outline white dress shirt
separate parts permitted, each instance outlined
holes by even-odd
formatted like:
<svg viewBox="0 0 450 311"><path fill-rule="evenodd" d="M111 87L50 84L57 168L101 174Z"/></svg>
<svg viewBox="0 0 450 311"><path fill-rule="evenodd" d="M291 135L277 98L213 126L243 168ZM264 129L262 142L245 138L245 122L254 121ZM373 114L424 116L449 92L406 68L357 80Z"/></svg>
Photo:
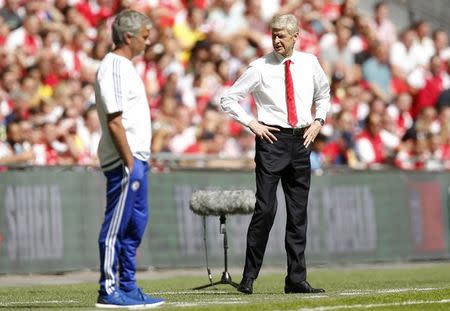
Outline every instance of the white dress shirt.
<svg viewBox="0 0 450 311"><path fill-rule="evenodd" d="M328 80L316 57L312 54L294 51L291 57L285 58L275 52L270 53L252 62L239 79L223 95L220 102L223 111L229 114L238 121L247 126L255 118L247 113L238 102L243 99L251 92L254 97L257 109L257 120L266 124L289 128L286 99L285 80L285 60L291 59L290 71L293 81L296 110L298 122L296 127L306 127L314 121L311 112L312 103L315 103L315 118L325 119L330 107L330 89Z"/></svg>

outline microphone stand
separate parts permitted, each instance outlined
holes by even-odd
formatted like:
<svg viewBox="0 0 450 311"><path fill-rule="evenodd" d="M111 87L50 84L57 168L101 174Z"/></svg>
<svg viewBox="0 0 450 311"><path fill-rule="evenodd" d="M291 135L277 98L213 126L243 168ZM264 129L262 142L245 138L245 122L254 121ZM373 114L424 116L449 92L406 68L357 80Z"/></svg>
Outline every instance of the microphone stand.
<svg viewBox="0 0 450 311"><path fill-rule="evenodd" d="M221 280L216 282L212 283L212 279L209 267L207 267L208 272L208 276L211 282L208 284L193 288L193 290L198 290L217 285L222 284L227 284L231 285L236 288L239 287L237 283L233 282L231 276L228 271L228 243L226 227L226 216L221 214L220 219L220 227L219 232L224 235L223 238L224 261L224 271L222 274ZM205 247L206 247L206 229L205 232ZM208 250L205 248L205 253ZM206 258L208 258L207 256L206 254Z"/></svg>

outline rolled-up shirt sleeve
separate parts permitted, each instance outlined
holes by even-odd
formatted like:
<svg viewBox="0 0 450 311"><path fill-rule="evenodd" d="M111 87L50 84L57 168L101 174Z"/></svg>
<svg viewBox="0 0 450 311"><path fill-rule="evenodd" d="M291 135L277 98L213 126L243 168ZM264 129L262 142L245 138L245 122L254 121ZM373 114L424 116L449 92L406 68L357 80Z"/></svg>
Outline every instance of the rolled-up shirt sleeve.
<svg viewBox="0 0 450 311"><path fill-rule="evenodd" d="M255 66L250 66L239 78L223 95L220 100L221 109L228 114L236 120L246 126L253 120L256 118L252 115L248 114L239 103L242 100L258 86L261 80L260 72L258 70Z"/></svg>
<svg viewBox="0 0 450 311"><path fill-rule="evenodd" d="M313 99L316 109L315 118L320 118L325 120L327 114L330 109L330 88L327 76L320 65L316 57L314 57L313 65L314 83L314 92Z"/></svg>

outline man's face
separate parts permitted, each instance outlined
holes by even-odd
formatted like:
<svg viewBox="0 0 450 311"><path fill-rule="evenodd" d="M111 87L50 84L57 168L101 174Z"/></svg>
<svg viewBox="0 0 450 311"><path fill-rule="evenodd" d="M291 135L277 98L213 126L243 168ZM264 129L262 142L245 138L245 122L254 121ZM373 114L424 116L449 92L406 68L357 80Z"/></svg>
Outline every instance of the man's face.
<svg viewBox="0 0 450 311"><path fill-rule="evenodd" d="M272 29L272 41L274 50L279 54L284 56L287 57L291 56L295 42L298 36L298 32L293 35L290 35L286 29Z"/></svg>
<svg viewBox="0 0 450 311"><path fill-rule="evenodd" d="M387 63L389 59L389 52L388 48L386 44L379 44L375 49L375 56L378 60L379 62L383 63Z"/></svg>
<svg viewBox="0 0 450 311"><path fill-rule="evenodd" d="M369 118L368 123L368 129L370 133L374 136L378 135L380 132L382 128L382 120L380 115L376 114L372 114Z"/></svg>
<svg viewBox="0 0 450 311"><path fill-rule="evenodd" d="M139 32L136 36L131 36L130 39L130 47L133 53L133 56L136 56L142 53L149 44L150 44L149 39L149 30L148 26L144 25L142 25Z"/></svg>

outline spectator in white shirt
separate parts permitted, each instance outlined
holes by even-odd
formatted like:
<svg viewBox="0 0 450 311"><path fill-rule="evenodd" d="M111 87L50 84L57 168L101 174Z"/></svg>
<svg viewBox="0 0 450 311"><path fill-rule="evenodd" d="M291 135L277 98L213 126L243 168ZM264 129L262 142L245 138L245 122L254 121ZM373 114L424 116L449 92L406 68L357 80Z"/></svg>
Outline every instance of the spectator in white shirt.
<svg viewBox="0 0 450 311"><path fill-rule="evenodd" d="M440 59L444 61L450 60L450 51L448 34L443 30L441 29L437 29L439 30L434 31L432 36L434 45L434 51L433 55L435 54L439 55Z"/></svg>
<svg viewBox="0 0 450 311"><path fill-rule="evenodd" d="M379 1L381 2L376 3L374 7L374 18L370 25L375 32L378 40L387 44L390 45L396 40L396 28L394 24L390 21L388 17L389 13L389 7L387 3L383 1Z"/></svg>
<svg viewBox="0 0 450 311"><path fill-rule="evenodd" d="M224 43L228 43L232 41L234 35L238 34L245 30L247 23L244 17L244 7L240 1L232 0L219 0L217 3L217 7L211 10L208 15L207 23L211 28L212 30L210 34L213 41L216 41Z"/></svg>
<svg viewBox="0 0 450 311"><path fill-rule="evenodd" d="M419 61L420 65L426 66L429 62L430 58L433 56L435 51L433 41L429 36L429 24L425 21L419 21L415 23L414 28L416 34L415 43L415 48L418 52Z"/></svg>
<svg viewBox="0 0 450 311"><path fill-rule="evenodd" d="M415 32L411 29L407 29L402 32L400 36L400 40L395 42L390 48L390 62L393 69L393 74L399 77L403 80L405 80L406 76L414 70L420 63L420 48L414 44L415 37L416 39Z"/></svg>

